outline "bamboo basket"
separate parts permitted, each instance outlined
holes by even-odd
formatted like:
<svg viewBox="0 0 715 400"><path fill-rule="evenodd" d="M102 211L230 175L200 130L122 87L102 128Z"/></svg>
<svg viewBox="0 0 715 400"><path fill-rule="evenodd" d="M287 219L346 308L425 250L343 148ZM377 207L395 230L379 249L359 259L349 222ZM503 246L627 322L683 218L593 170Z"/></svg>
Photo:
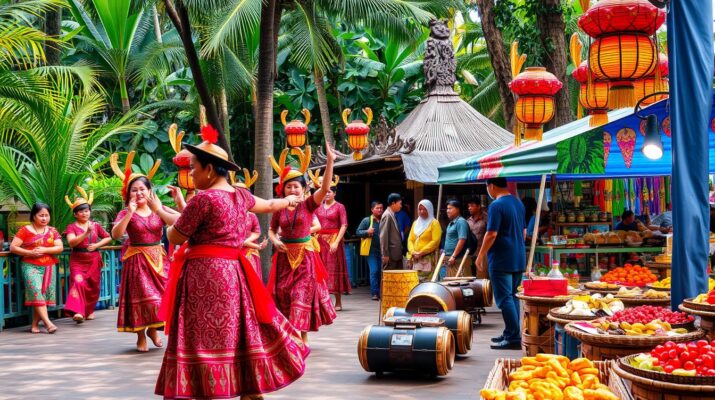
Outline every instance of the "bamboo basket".
<svg viewBox="0 0 715 400"><path fill-rule="evenodd" d="M692 309L686 306L686 304L682 304L678 306L680 310L689 314L699 316L700 318L700 328L705 330L708 336L709 340L715 340L715 312L704 311Z"/></svg>
<svg viewBox="0 0 715 400"><path fill-rule="evenodd" d="M626 309L627 308L632 308L644 305L647 305L663 307L669 307L670 303L670 298L654 298L632 297L620 297L616 296L617 299L622 301Z"/></svg>
<svg viewBox="0 0 715 400"><path fill-rule="evenodd" d="M663 372L646 370L635 367L630 364L631 360L637 356L636 354L621 358L617 362L620 368L629 373L645 378L657 381L673 383L685 385L704 385L715 386L715 377L707 376L682 376L670 374Z"/></svg>
<svg viewBox="0 0 715 400"><path fill-rule="evenodd" d="M496 360L494 365L487 378L487 380L483 388L486 389L507 390L509 383L508 375L521 366L521 361L517 360L500 358ZM622 400L634 400L627 388L624 381L618 375L614 374L612 369L614 362L610 361L602 362L597 360L594 365L599 371L599 379L603 384L608 386L617 397ZM480 395L479 399L484 399Z"/></svg>
<svg viewBox="0 0 715 400"><path fill-rule="evenodd" d="M630 382L632 396L630 398L636 400L692 400L715 399L715 386L705 385L688 385L661 381L648 378L637 375L623 369L618 363L613 366L613 372L620 377Z"/></svg>
<svg viewBox="0 0 715 400"><path fill-rule="evenodd" d="M527 356L533 356L539 353L554 353L554 331L553 324L548 320L548 316L550 309L556 306L563 306L573 296L543 297L526 296L519 292L516 296L525 303L522 309L523 316L522 333L522 347Z"/></svg>
<svg viewBox="0 0 715 400"><path fill-rule="evenodd" d="M586 316L563 314L557 312L558 308L552 308L549 312L549 316L552 321L565 324L572 321L588 321L597 319L600 317L594 316Z"/></svg>
<svg viewBox="0 0 715 400"><path fill-rule="evenodd" d="M692 301L693 299L691 298L683 300L683 306L689 309L694 310L707 312L715 314L715 305L696 303Z"/></svg>
<svg viewBox="0 0 715 400"><path fill-rule="evenodd" d="M655 287L651 285L646 285L646 289L651 289L657 291L671 292L671 288L665 288Z"/></svg>

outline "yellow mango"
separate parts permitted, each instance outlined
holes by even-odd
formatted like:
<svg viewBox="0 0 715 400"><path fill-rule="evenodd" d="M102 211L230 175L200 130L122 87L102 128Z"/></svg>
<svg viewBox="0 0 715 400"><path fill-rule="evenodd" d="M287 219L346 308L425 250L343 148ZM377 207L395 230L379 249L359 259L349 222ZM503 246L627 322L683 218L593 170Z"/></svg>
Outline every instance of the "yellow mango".
<svg viewBox="0 0 715 400"><path fill-rule="evenodd" d="M579 376L580 374L582 379L583 379L585 374L586 375L589 374L597 376L599 375L599 371L597 368L591 367L590 368L586 368L578 370Z"/></svg>
<svg viewBox="0 0 715 400"><path fill-rule="evenodd" d="M557 359L553 358L547 362L547 365L551 367L560 377L564 377L568 378L569 376L568 372L560 363Z"/></svg>
<svg viewBox="0 0 715 400"><path fill-rule="evenodd" d="M542 362L537 360L537 358L535 357L523 357L521 360L522 366L532 365L535 366L541 366L542 364Z"/></svg>
<svg viewBox="0 0 715 400"><path fill-rule="evenodd" d="M496 389L481 389L480 393L481 397L482 397L487 400L494 400L501 391L500 391Z"/></svg>
<svg viewBox="0 0 715 400"><path fill-rule="evenodd" d="M593 367L593 364L589 359L585 358L578 358L573 360L569 362L568 369L569 369L573 371L577 371L584 368L589 368Z"/></svg>
<svg viewBox="0 0 715 400"><path fill-rule="evenodd" d="M583 392L582 390L578 388L573 386L568 386L564 391L564 400L584 400Z"/></svg>

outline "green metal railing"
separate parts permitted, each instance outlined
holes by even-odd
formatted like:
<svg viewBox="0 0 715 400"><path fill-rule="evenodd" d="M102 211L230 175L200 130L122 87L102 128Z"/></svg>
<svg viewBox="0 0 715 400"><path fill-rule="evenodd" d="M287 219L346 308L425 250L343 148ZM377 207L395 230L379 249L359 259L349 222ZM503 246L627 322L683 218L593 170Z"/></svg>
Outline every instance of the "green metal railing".
<svg viewBox="0 0 715 400"><path fill-rule="evenodd" d="M20 268L20 257L8 252L0 252L0 332L4 328L7 319L30 315L30 309L24 306L24 285ZM104 266L101 273L99 304L100 308L114 308L118 303L118 291L121 269L120 246L108 246L100 249L104 262ZM66 250L58 257L60 261L55 267L57 291L56 306L47 308L51 316L61 316L67 297L71 280L69 264L70 250Z"/></svg>

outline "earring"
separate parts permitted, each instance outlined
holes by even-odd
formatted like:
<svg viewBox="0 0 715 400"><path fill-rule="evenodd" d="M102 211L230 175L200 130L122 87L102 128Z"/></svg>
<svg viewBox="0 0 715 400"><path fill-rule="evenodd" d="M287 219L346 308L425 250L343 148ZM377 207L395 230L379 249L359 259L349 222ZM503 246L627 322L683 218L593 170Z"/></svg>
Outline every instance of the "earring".
<svg viewBox="0 0 715 400"><path fill-rule="evenodd" d="M212 176L210 172L208 175L208 179L211 180L212 178Z"/></svg>

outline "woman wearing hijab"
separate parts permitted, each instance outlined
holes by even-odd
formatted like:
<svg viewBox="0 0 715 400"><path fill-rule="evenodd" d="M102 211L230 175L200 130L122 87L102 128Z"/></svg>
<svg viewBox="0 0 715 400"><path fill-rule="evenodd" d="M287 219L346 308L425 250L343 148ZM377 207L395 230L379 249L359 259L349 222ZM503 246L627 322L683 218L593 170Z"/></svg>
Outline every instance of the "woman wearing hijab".
<svg viewBox="0 0 715 400"><path fill-rule="evenodd" d="M413 270L417 270L421 281L428 280L435 265L435 257L436 251L439 247L442 231L440 224L434 217L434 208L431 202L425 199L419 202L418 207L418 218L412 226L408 239L408 251L407 258L410 260Z"/></svg>

